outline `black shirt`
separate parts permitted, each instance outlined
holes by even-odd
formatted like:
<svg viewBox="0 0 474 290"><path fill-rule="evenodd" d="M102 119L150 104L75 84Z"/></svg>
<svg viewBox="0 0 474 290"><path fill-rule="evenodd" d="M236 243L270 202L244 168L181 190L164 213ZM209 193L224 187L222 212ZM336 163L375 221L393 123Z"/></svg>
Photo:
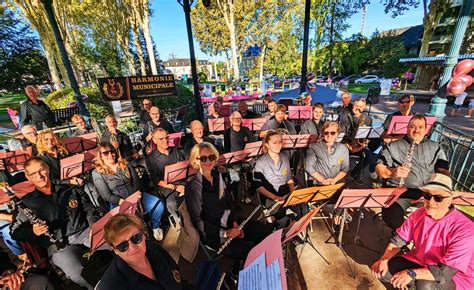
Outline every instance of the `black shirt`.
<svg viewBox="0 0 474 290"><path fill-rule="evenodd" d="M337 108L337 112L340 116L340 119L343 115L347 115L352 113L353 105L351 102L350 104L346 106L342 105L338 107Z"/></svg>
<svg viewBox="0 0 474 290"><path fill-rule="evenodd" d="M152 129L161 128L167 131L169 134L174 133L175 133L175 131L173 127L169 122L165 120L161 120L159 124L158 125L153 122L154 121L149 121L147 122L143 132L142 138L144 142L146 142L146 138L150 132L150 127L154 128Z"/></svg>
<svg viewBox="0 0 474 290"><path fill-rule="evenodd" d="M244 115L241 113L242 118L245 119L250 119L262 117L260 115L250 110L247 110L246 114Z"/></svg>
<svg viewBox="0 0 474 290"><path fill-rule="evenodd" d="M184 144L183 149L184 154L186 159L189 158L190 152L194 145L198 144L197 143L193 136L194 135L190 135ZM214 141L212 139L207 136L203 136L203 142L208 142L214 145Z"/></svg>
<svg viewBox="0 0 474 290"><path fill-rule="evenodd" d="M38 155L38 151L36 145L37 144L34 144L29 141L25 138L20 141L22 147L26 148L27 147L31 146L32 148L32 156L36 156Z"/></svg>
<svg viewBox="0 0 474 290"><path fill-rule="evenodd" d="M86 128L85 130L82 130L78 128L76 128L72 133L70 136L71 137L75 137L80 136L86 134L96 132L92 129L90 129Z"/></svg>
<svg viewBox="0 0 474 290"><path fill-rule="evenodd" d="M146 289L155 290L159 289L166 290L177 290L184 289L181 276L176 263L168 253L159 246L151 242L147 242L147 246L146 255L150 263L152 269L156 279L155 281L137 272L132 268L123 260L120 257L116 256L112 262L97 286L96 289L101 290L120 290L133 289L148 290Z"/></svg>
<svg viewBox="0 0 474 290"><path fill-rule="evenodd" d="M353 113L345 115L341 115L340 118L341 118L339 122L341 127L341 132L345 133L343 138L341 142L343 144L351 143L354 139L356 137L359 126L360 120ZM371 126L372 124L372 118L367 116L363 114L362 113L361 118L363 115L364 119L364 123L363 121L364 126Z"/></svg>
<svg viewBox="0 0 474 290"><path fill-rule="evenodd" d="M21 104L21 122L22 126L24 126L31 123L37 126L37 129L42 129L41 123L44 122L49 126L47 127L52 127L54 122L54 116L50 108L41 100L37 100L36 104L29 99Z"/></svg>
<svg viewBox="0 0 474 290"><path fill-rule="evenodd" d="M26 195L21 199L25 206L31 210L36 216L46 221L50 231L59 241L67 241L67 237L83 231L89 227L98 220L98 215L87 194L83 191L81 187L63 184L52 184L52 195L46 195L37 189ZM12 237L18 241L33 241L38 240L41 246L47 248L50 243L47 237L43 235L38 237L33 233L32 225L21 210L14 213L14 220L11 229Z"/></svg>
<svg viewBox="0 0 474 290"><path fill-rule="evenodd" d="M151 121L151 116L150 116L148 111L144 110L140 110L139 113L139 119L140 125L146 125L148 121Z"/></svg>
<svg viewBox="0 0 474 290"><path fill-rule="evenodd" d="M233 152L241 150L243 150L246 144L254 141L253 138L254 140L251 130L246 127L241 127L239 131L236 131L231 127L224 132L224 142L225 152Z"/></svg>
<svg viewBox="0 0 474 290"><path fill-rule="evenodd" d="M1 249L0 250L0 276L2 276L2 273L8 270L16 270L16 267L10 261L8 254Z"/></svg>
<svg viewBox="0 0 474 290"><path fill-rule="evenodd" d="M131 160L133 155L133 147L129 136L120 131L117 130L117 136L116 134L117 141L119 144L119 149L121 156L127 160ZM100 141L103 142L112 143L110 142L110 138L111 134L110 131L106 130L103 135Z"/></svg>
<svg viewBox="0 0 474 290"><path fill-rule="evenodd" d="M50 179L52 183L70 183L67 181L61 181L61 173L60 160L67 157L69 155L60 155L58 154L57 158L52 156L47 153L42 153L38 154L39 159L40 158L47 164L50 170Z"/></svg>
<svg viewBox="0 0 474 290"><path fill-rule="evenodd" d="M146 164L147 168L150 178L155 186L161 181L164 180L164 169L167 165L174 164L180 161L184 161L184 157L179 150L175 147L168 149L168 155L163 154L157 149L153 150L151 154L146 157ZM166 196L172 191L163 187L158 187L160 191Z"/></svg>

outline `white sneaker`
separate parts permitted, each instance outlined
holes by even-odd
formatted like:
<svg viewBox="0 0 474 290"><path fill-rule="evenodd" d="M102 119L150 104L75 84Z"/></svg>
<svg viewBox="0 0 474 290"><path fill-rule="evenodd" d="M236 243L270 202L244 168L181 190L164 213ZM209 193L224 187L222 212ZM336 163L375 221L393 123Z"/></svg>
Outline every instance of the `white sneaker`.
<svg viewBox="0 0 474 290"><path fill-rule="evenodd" d="M470 116L468 115L463 116L466 118L470 118Z"/></svg>
<svg viewBox="0 0 474 290"><path fill-rule="evenodd" d="M160 228L155 228L157 229L153 229L153 235L156 240L159 241L163 240L163 235L164 237L163 230Z"/></svg>

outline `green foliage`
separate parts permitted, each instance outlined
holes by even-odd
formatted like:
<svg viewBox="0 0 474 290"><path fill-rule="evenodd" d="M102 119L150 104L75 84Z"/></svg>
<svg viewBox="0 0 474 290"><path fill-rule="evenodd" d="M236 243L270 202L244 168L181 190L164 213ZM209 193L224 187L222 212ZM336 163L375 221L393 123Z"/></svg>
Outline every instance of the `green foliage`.
<svg viewBox="0 0 474 290"><path fill-rule="evenodd" d="M87 94L88 98L85 104L89 111L92 117L98 119L102 119L108 114L113 112L112 108L109 102L105 101L102 97L101 94L97 88L81 88L81 94ZM56 91L48 95L45 100L47 104L51 109L66 108L68 103L75 101L74 93L71 88L61 89L63 90Z"/></svg>
<svg viewBox="0 0 474 290"><path fill-rule="evenodd" d="M405 54L405 48L402 41L401 36L386 35L382 36L378 35L380 36L373 37L364 48L367 55L365 65L361 68L368 73L383 74L387 61L391 58L395 56L399 56Z"/></svg>
<svg viewBox="0 0 474 290"><path fill-rule="evenodd" d="M159 107L161 111L168 112L175 110L184 105L190 105L193 101L193 95L192 91L183 85L177 83L177 95L175 96L158 97L149 99L153 105ZM135 109L138 110L142 102L142 99L136 99L132 101Z"/></svg>
<svg viewBox="0 0 474 290"><path fill-rule="evenodd" d="M198 71L198 75L199 83L206 83L208 79L207 80L207 75L205 71L207 71L207 69L203 68L199 73Z"/></svg>
<svg viewBox="0 0 474 290"><path fill-rule="evenodd" d="M394 55L385 61L383 66L382 68L382 72L383 76L390 78L394 78L397 77L401 78L405 72L409 70L409 66L403 63L398 62L402 58L410 58L417 57L417 55L409 54L402 54L398 55Z"/></svg>

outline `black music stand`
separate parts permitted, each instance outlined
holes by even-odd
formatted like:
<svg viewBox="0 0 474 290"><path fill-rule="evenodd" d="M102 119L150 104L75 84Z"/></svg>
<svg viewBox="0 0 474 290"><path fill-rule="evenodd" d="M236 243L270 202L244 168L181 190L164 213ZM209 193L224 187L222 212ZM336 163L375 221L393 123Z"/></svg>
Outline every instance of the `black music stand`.
<svg viewBox="0 0 474 290"><path fill-rule="evenodd" d="M197 171L189 166L189 161L182 161L177 163L165 166L164 173L164 181L169 184L180 180L187 179L195 174Z"/></svg>
<svg viewBox="0 0 474 290"><path fill-rule="evenodd" d="M243 149L250 152L248 156L249 157L255 157L261 154L262 150L262 141L256 141L258 142L247 143Z"/></svg>
<svg viewBox="0 0 474 290"><path fill-rule="evenodd" d="M228 117L224 117L226 118L208 119L208 124L209 132L213 133L214 132L220 132L225 131L228 127L229 129L230 121Z"/></svg>
<svg viewBox="0 0 474 290"><path fill-rule="evenodd" d="M353 244L355 253L356 249L356 245L360 246L368 250L378 253L378 252L365 246L362 241L359 235L360 225L363 214L362 210L366 208L389 208L399 197L403 193L408 189L405 188L382 188L378 189L344 189L334 207L343 209L343 214L341 227L339 235L338 247L345 253L342 247L342 237L345 225L346 210L349 208L357 209L359 214L356 231ZM354 262L354 269L353 273L355 279L355 259Z"/></svg>
<svg viewBox="0 0 474 290"><path fill-rule="evenodd" d="M76 114L80 114L80 112L79 107L74 107L72 108L64 108L52 110L54 117L54 123L56 123L56 124L60 121L64 121L69 120L72 116Z"/></svg>
<svg viewBox="0 0 474 290"><path fill-rule="evenodd" d="M2 161L4 169L0 167L0 168L5 170L10 173L17 172L15 171L23 170L23 166L26 161L31 158L32 154L32 147L30 146L23 149L16 150L14 151L4 152L0 152L0 160Z"/></svg>
<svg viewBox="0 0 474 290"><path fill-rule="evenodd" d="M240 125L249 128L250 131L260 131L264 124L266 123L267 119L265 118L255 118L251 119L242 119L242 124Z"/></svg>

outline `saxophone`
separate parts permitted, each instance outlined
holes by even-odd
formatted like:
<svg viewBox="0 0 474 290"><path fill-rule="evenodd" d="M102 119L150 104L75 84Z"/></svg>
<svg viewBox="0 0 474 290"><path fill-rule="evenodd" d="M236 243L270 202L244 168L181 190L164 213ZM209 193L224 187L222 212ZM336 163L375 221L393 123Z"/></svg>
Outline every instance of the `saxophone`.
<svg viewBox="0 0 474 290"><path fill-rule="evenodd" d="M155 149L156 145L154 143L153 139L150 139L148 146L148 151L147 153L149 154ZM151 122L153 121L149 121L147 122L149 134L153 134L154 128Z"/></svg>
<svg viewBox="0 0 474 290"><path fill-rule="evenodd" d="M351 149L350 150L351 153L356 153L362 150L368 145L369 141L368 139L362 139L358 138L360 139L353 139L353 140L349 145ZM361 127L362 126L364 126L366 118L361 111L361 117L359 118L359 122L357 128L357 129Z"/></svg>
<svg viewBox="0 0 474 290"><path fill-rule="evenodd" d="M413 140L409 147L407 151L406 157L403 163L402 162L402 166L406 167L411 168L412 164L411 162L413 158L416 145L415 141ZM398 185L399 188L404 186L404 178L400 178Z"/></svg>
<svg viewBox="0 0 474 290"><path fill-rule="evenodd" d="M96 120L95 118L91 117L90 122L91 125L95 132L96 132L98 141L100 142L100 140L102 136L103 135L99 125Z"/></svg>

